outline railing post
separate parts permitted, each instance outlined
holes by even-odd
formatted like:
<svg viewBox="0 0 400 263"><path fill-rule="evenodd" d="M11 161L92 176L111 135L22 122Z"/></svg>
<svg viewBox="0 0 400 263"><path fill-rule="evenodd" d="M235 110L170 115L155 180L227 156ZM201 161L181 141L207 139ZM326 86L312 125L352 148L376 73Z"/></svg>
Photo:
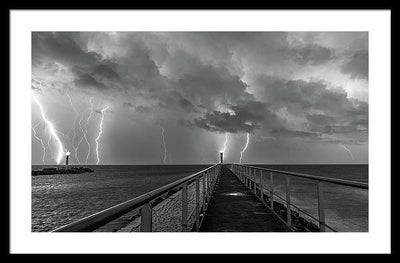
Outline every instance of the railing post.
<svg viewBox="0 0 400 263"><path fill-rule="evenodd" d="M247 168L246 171L246 185L248 189L250 185L249 174L249 168Z"/></svg>
<svg viewBox="0 0 400 263"><path fill-rule="evenodd" d="M199 180L199 176L197 176L196 179L196 195L195 193L196 205L195 207L196 211L196 223L195 221L196 227L196 231L200 230L199 229L200 219L200 203L199 205L200 199L200 193Z"/></svg>
<svg viewBox="0 0 400 263"><path fill-rule="evenodd" d="M290 176L288 175L286 175L286 195L287 215L287 223L290 227L291 225L291 210L290 205L291 207L290 196Z"/></svg>
<svg viewBox="0 0 400 263"><path fill-rule="evenodd" d="M253 168L253 191L255 195L257 195L257 191L256 176L256 170L257 169Z"/></svg>
<svg viewBox="0 0 400 263"><path fill-rule="evenodd" d="M202 179L203 193L202 197L203 195L203 207L205 207L206 203L206 193L205 182L205 178L206 176L204 172Z"/></svg>
<svg viewBox="0 0 400 263"><path fill-rule="evenodd" d="M243 167L244 169L244 183L246 187L247 185L247 167Z"/></svg>
<svg viewBox="0 0 400 263"><path fill-rule="evenodd" d="M262 180L263 172L264 171L260 170L260 182L259 186L260 190L260 197L263 202L263 184Z"/></svg>
<svg viewBox="0 0 400 263"><path fill-rule="evenodd" d="M182 188L182 227L183 231L185 231L187 230L187 226L188 208L188 197L187 182L184 182Z"/></svg>
<svg viewBox="0 0 400 263"><path fill-rule="evenodd" d="M325 216L324 209L325 203L324 205L323 188L323 182L319 181L317 185L318 199L318 204L319 222L320 232L325 232Z"/></svg>
<svg viewBox="0 0 400 263"><path fill-rule="evenodd" d="M253 169L249 168L249 185L251 191L252 189L252 170Z"/></svg>
<svg viewBox="0 0 400 263"><path fill-rule="evenodd" d="M250 173L250 168L247 168L247 175L246 173L247 181L247 187L251 189Z"/></svg>
<svg viewBox="0 0 400 263"><path fill-rule="evenodd" d="M213 185L213 171L212 169L209 173L210 186L212 189Z"/></svg>
<svg viewBox="0 0 400 263"><path fill-rule="evenodd" d="M249 168L249 179L250 185L249 183L250 187L250 190L252 190L252 168Z"/></svg>
<svg viewBox="0 0 400 263"><path fill-rule="evenodd" d="M274 197L273 182L273 172L270 172L270 206L273 211L274 208Z"/></svg>
<svg viewBox="0 0 400 263"><path fill-rule="evenodd" d="M210 185L209 174L207 171L206 176L206 185L207 199L207 203L209 202L210 198Z"/></svg>
<svg viewBox="0 0 400 263"><path fill-rule="evenodd" d="M152 232L152 209L149 203L145 203L141 208L141 222L140 231L143 232Z"/></svg>

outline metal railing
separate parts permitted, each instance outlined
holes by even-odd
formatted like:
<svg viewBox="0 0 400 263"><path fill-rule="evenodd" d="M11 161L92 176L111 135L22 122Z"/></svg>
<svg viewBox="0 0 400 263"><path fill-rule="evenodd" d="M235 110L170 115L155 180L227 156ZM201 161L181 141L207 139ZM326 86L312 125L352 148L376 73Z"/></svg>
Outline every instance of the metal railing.
<svg viewBox="0 0 400 263"><path fill-rule="evenodd" d="M338 185L368 190L368 183L340 179L330 178L319 176L290 172L239 164L228 164L228 168L242 181L244 185L254 192L254 193L262 202L268 206L271 210L289 229L294 230L292 223L292 218L291 207L305 214L318 222L320 232L325 232L327 228L335 232L337 231L326 224L325 215L324 183L330 183ZM317 186L318 214L318 218L305 211L292 203L290 189L291 185L290 180L291 177L303 178L317 182ZM274 175L285 175L285 191L286 197L284 198L278 195L274 191ZM282 217L274 211L274 196L280 199L286 204L286 218ZM265 188L263 182L263 176L269 173L269 189ZM270 193L269 198L269 204L265 203L264 198L264 190L266 190ZM259 174L259 178L258 183L256 180L256 174ZM260 197L257 194L257 190L259 190Z"/></svg>
<svg viewBox="0 0 400 263"><path fill-rule="evenodd" d="M210 201L213 189L221 168L222 164L216 164L208 168L183 178L164 186L132 199L99 212L56 229L51 232L88 232L93 231L110 222L135 209L140 208L141 223L140 228L140 232L152 232L152 218L153 216L151 203L155 199L172 190L182 190L182 211L181 225L184 232L190 230L188 224L188 185L195 182L195 220L193 230L198 231L200 227L202 218L200 218L200 213L204 214ZM200 200L200 181L202 181L202 200Z"/></svg>

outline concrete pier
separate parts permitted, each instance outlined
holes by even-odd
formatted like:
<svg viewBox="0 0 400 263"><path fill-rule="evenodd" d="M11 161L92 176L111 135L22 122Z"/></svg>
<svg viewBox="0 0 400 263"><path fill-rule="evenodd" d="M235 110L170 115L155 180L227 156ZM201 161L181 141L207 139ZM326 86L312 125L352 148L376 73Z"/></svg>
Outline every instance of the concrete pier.
<svg viewBox="0 0 400 263"><path fill-rule="evenodd" d="M323 184L327 183L360 189L368 190L368 183L283 171L248 165L223 163L223 154L220 154L221 162L212 166L154 190L54 230L52 232L90 232L105 226L124 215L140 208L140 223L137 219L123 227L122 231L137 231L148 232L155 231L178 232L182 231L211 232L283 232L294 231L298 232L337 231L326 223L324 210L325 206ZM291 203L291 177L312 181L317 188L317 206L318 216L314 216ZM285 176L285 197L280 197L274 193L274 180L275 176ZM314 218L313 222L302 217L299 213ZM268 190L264 182L269 178ZM169 193L173 193L170 199L165 197ZM283 199L280 202L274 199L279 198Z"/></svg>
<svg viewBox="0 0 400 263"><path fill-rule="evenodd" d="M239 179L225 166L223 166L210 203L199 232L286 232L287 228L279 221L271 213L258 199L254 197L253 193L245 187Z"/></svg>

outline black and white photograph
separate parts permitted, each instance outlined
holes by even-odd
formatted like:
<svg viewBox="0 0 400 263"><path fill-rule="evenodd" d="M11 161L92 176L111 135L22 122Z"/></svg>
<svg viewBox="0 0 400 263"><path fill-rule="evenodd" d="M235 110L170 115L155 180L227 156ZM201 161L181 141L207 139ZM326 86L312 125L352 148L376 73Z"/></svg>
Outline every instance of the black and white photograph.
<svg viewBox="0 0 400 263"><path fill-rule="evenodd" d="M225 237L230 234L257 234L262 242L277 236L287 240L285 235L312 238L338 237L336 232L361 238L377 231L370 218L377 213L370 205L375 202L370 190L379 177L389 178L390 174L376 174L370 165L375 162L371 149L376 141L371 134L373 109L370 105L374 88L389 91L387 86L377 87L372 81L371 46L373 35L370 30L350 25L348 29L300 30L288 27L247 30L233 26L225 30L210 28L186 30L166 28L158 30L115 26L113 30L99 26L77 30L74 26L51 30L37 26L25 31L24 38L29 48L20 55L30 62L23 87L29 123L25 123L26 147L29 173L22 176L31 190L25 193L29 207L24 207L28 222L23 229L29 235L59 238L60 232L72 235L69 242L76 242L76 233L99 237L139 239L147 232L154 239L166 232L185 243L185 237L195 238L212 234Z"/></svg>

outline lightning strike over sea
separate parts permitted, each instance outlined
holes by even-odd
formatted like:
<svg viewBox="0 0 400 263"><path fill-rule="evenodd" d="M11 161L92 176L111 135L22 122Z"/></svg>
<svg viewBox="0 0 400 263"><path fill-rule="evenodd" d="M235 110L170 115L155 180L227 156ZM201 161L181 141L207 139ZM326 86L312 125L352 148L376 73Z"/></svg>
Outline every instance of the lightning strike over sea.
<svg viewBox="0 0 400 263"><path fill-rule="evenodd" d="M98 148L99 144L99 140L100 140L103 129L102 126L103 125L104 113L109 107L107 105L105 108L101 110L101 119L99 125L99 132L97 138L95 139L96 145L96 149L97 163L95 164L99 164L100 161Z"/></svg>
<svg viewBox="0 0 400 263"><path fill-rule="evenodd" d="M94 109L93 106L92 99L94 98L90 97L89 101L90 105L90 113L86 122L86 127L85 132L87 135L89 122L90 121L92 117L94 112L93 109ZM88 161L91 151L91 147L89 142L87 141L88 146L88 150L85 162L87 165Z"/></svg>
<svg viewBox="0 0 400 263"><path fill-rule="evenodd" d="M219 151L225 154L226 149L228 140L228 133L225 134L225 139L223 147L224 148Z"/></svg>
<svg viewBox="0 0 400 263"><path fill-rule="evenodd" d="M390 35L369 34L367 30L354 30L351 23L339 31L330 31L326 19L334 26L344 15L322 16L314 13L306 15L321 27L311 31L298 31L288 26L278 32L267 27L260 31L157 31L144 29L139 31L80 30L35 30L12 47L28 62L29 72L16 67L10 87L13 113L10 123L12 135L9 140L12 171L19 200L29 194L28 230L23 219L16 228L36 232L86 233L91 232L209 232L261 233L304 232L371 232L371 216L376 212L370 210L371 162L381 165L379 176L381 180L388 178L383 172L389 158L383 152L371 151L372 136L370 114L375 108L369 103L372 75L370 58L376 54L371 44L377 37L384 47ZM69 12L63 24L114 21L116 15L91 12L83 16ZM228 24L242 25L249 18L240 14L224 16L215 12L213 24L222 20ZM380 88L373 95L383 95L390 86L384 75L379 77ZM54 14L37 12L32 21L53 21ZM384 134L390 127L381 122L378 127L383 134L375 138L383 145L388 136ZM268 13L257 12L255 25L268 24ZM187 24L197 17L179 12L173 16ZM282 13L274 23L278 25L293 18L293 12ZM102 251L122 250L120 245L110 241ZM37 252L54 251L53 246L37 243ZM160 19L160 12L146 13L146 22ZM86 244L91 252L96 244L84 242L78 247L83 253ZM17 179L23 175L29 182L29 190ZM243 248L243 243L229 247L234 252ZM185 239L181 244L174 244L174 249L185 249ZM155 244L143 244L143 249L148 250ZM383 23L382 32L387 32L389 24ZM371 242L371 249L384 248ZM24 52L24 44L28 44L30 52ZM358 19L352 13L348 22ZM294 249L300 251L302 246L296 243ZM67 243L63 250L75 248ZM383 233L388 224L382 221ZM365 249L364 244L353 243ZM342 244L346 252L350 247ZM362 17L369 15L356 13Z"/></svg>
<svg viewBox="0 0 400 263"><path fill-rule="evenodd" d="M165 132L164 127L161 126L162 132L163 145L164 149L164 164L166 164L167 156L167 150L165 140L165 134L164 134Z"/></svg>
<svg viewBox="0 0 400 263"><path fill-rule="evenodd" d="M38 125L36 125L33 127L31 127L32 130L34 134L33 134L35 138L39 141L40 141L43 151L42 160L44 165L45 163L46 148L43 141L39 136L38 138L37 133L35 129L35 128Z"/></svg>
<svg viewBox="0 0 400 263"><path fill-rule="evenodd" d="M53 139L54 138L55 139L58 145L58 153L56 159L57 164L59 164L60 163L63 156L64 150L63 144L62 143L57 134L57 132L52 122L48 120L46 116L42 105L34 95L33 98L35 102L39 107L41 114L41 116L45 123Z"/></svg>
<svg viewBox="0 0 400 263"><path fill-rule="evenodd" d="M50 155L52 155L52 153L51 149L50 144L52 137L50 133L48 133L48 136L47 145L49 148Z"/></svg>
<svg viewBox="0 0 400 263"><path fill-rule="evenodd" d="M75 147L75 141L76 133L75 129L76 125L76 122L78 118L78 114L79 115L72 102L72 99L69 93L67 91L67 97L68 95L70 105L74 112L75 116L72 128L73 133L72 142L72 147L74 150L75 159L77 160L80 165L80 162L77 155L77 147Z"/></svg>
<svg viewBox="0 0 400 263"><path fill-rule="evenodd" d="M84 138L86 142L89 147L90 147L90 145L86 136L87 130L87 126L85 130L82 128L82 124L81 123L83 119L84 115L84 113L83 113L80 118L79 123L78 123L82 133L82 136L76 147L77 151L79 150L79 147L81 143L83 140ZM79 160L78 161L79 163Z"/></svg>
<svg viewBox="0 0 400 263"><path fill-rule="evenodd" d="M242 161L243 154L247 148L249 143L249 133L247 133L247 137L246 144L242 151L241 150L240 159L240 163L241 165Z"/></svg>
<svg viewBox="0 0 400 263"><path fill-rule="evenodd" d="M355 159L351 151L344 145L339 145L348 152L352 160L356 160Z"/></svg>

